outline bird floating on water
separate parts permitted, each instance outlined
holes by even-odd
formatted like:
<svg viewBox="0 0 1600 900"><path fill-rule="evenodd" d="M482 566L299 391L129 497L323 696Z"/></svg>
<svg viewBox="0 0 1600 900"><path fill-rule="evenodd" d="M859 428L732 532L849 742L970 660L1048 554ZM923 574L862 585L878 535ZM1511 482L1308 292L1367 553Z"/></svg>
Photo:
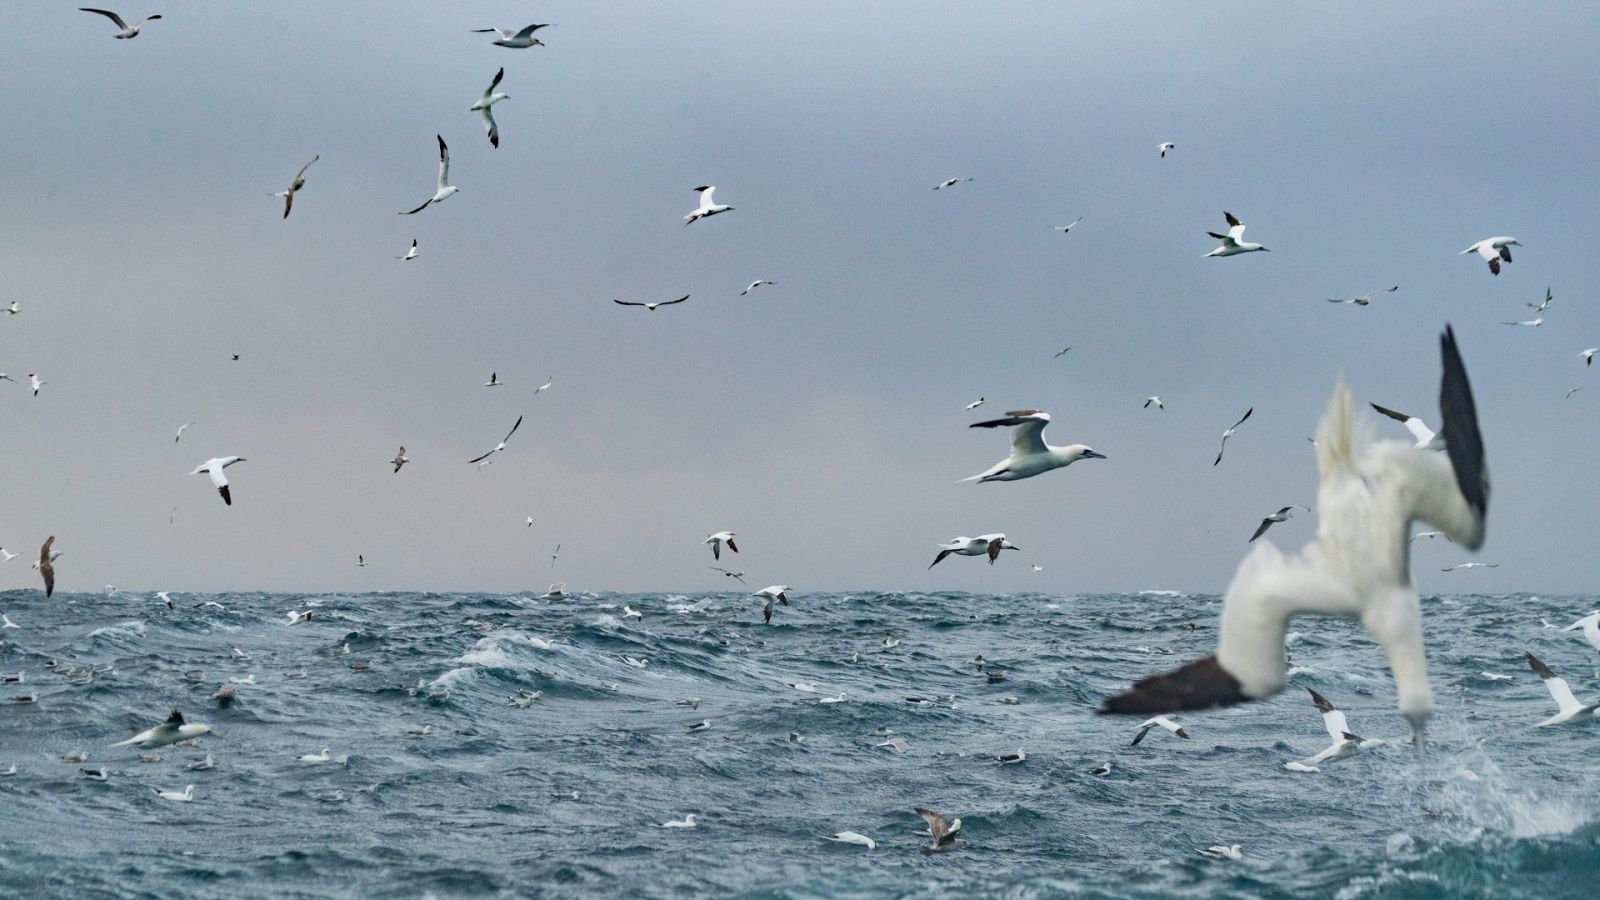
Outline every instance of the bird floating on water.
<svg viewBox="0 0 1600 900"><path fill-rule="evenodd" d="M210 725L200 724L186 724L183 716L179 710L173 710L167 719L160 724L113 745L118 747L127 746L137 746L144 749L154 749L199 737L212 731Z"/></svg>
<svg viewBox="0 0 1600 900"><path fill-rule="evenodd" d="M824 839L837 843L843 843L863 846L870 850L875 849L876 843L873 839L862 834L852 831L841 831Z"/></svg>
<svg viewBox="0 0 1600 900"><path fill-rule="evenodd" d="M1012 427L1012 450L1010 456L980 474L961 479L962 482L1014 481L1029 478L1057 468L1066 467L1081 459L1107 459L1087 445L1075 444L1059 447L1047 445L1042 436L1043 429L1050 423L1050 415L1045 412L1029 409L1006 412L1006 417L972 424L972 428Z"/></svg>

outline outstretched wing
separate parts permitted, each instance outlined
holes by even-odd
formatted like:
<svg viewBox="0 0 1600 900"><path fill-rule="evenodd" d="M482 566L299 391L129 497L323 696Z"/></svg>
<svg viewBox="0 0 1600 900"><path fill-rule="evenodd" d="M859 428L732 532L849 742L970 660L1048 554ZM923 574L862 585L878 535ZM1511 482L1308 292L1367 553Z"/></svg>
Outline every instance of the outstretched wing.
<svg viewBox="0 0 1600 900"><path fill-rule="evenodd" d="M440 160L437 187L441 190L445 188L448 184L449 158L448 148L441 135L436 135L438 142L440 154Z"/></svg>
<svg viewBox="0 0 1600 900"><path fill-rule="evenodd" d="M78 8L82 11L98 14L106 17L112 20L120 29L124 30L128 27L122 18L116 13L108 10L93 8Z"/></svg>
<svg viewBox="0 0 1600 900"><path fill-rule="evenodd" d="M519 427L523 420L523 416L519 415L518 419L511 430L508 433L501 443L507 442Z"/></svg>
<svg viewBox="0 0 1600 900"><path fill-rule="evenodd" d="M1036 410L1016 410L1007 412L1004 418L989 420L969 425L976 428L1012 427L1012 458L1047 452L1047 446L1041 433L1050 422L1049 414Z"/></svg>
<svg viewBox="0 0 1600 900"><path fill-rule="evenodd" d="M1526 657L1531 667L1541 678L1558 706L1559 712L1564 713L1581 708L1582 704L1576 699L1566 681L1556 675L1540 660L1530 652L1526 652Z"/></svg>
<svg viewBox="0 0 1600 900"><path fill-rule="evenodd" d="M658 302L657 306L673 305L685 302L691 295L685 295L674 300Z"/></svg>
<svg viewBox="0 0 1600 900"><path fill-rule="evenodd" d="M549 23L541 23L527 26L516 33L514 38L521 39L527 39L537 30L544 27L549 27Z"/></svg>
<svg viewBox="0 0 1600 900"><path fill-rule="evenodd" d="M640 302L623 301L618 299L613 298L613 302L619 305L639 307L646 306L646 303Z"/></svg>
<svg viewBox="0 0 1600 900"><path fill-rule="evenodd" d="M1471 386L1451 328L1448 324L1440 343L1443 370L1440 392L1440 404L1446 448L1460 492L1476 515L1479 533L1477 543L1466 542L1470 549L1476 549L1482 542L1482 521L1486 515L1489 481Z"/></svg>
<svg viewBox="0 0 1600 900"><path fill-rule="evenodd" d="M1309 693L1316 707L1322 715L1325 727L1334 743L1338 744L1345 740L1344 736L1349 730L1345 714L1315 690L1308 688Z"/></svg>
<svg viewBox="0 0 1600 900"><path fill-rule="evenodd" d="M1230 227L1228 237L1235 242L1239 241L1243 235L1245 227L1237 218L1227 211L1224 211L1225 218Z"/></svg>
<svg viewBox="0 0 1600 900"><path fill-rule="evenodd" d="M483 120L486 133L490 142L493 147L498 148L499 142L499 137L497 125L492 114L492 108L489 106L483 106L480 111Z"/></svg>

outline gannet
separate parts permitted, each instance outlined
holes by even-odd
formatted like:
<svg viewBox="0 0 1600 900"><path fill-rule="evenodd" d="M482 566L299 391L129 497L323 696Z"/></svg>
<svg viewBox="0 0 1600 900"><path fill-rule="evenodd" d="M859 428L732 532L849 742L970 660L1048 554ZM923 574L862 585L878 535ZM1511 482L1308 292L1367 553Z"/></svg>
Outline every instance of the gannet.
<svg viewBox="0 0 1600 900"><path fill-rule="evenodd" d="M1241 860L1243 855L1239 844L1231 845L1214 845L1199 851L1203 855L1218 859Z"/></svg>
<svg viewBox="0 0 1600 900"><path fill-rule="evenodd" d="M478 457L468 461L470 464L477 463L496 453L505 449L510 438L520 426L523 416L519 415L518 420L514 423L513 427L503 439L493 449Z"/></svg>
<svg viewBox="0 0 1600 900"><path fill-rule="evenodd" d="M321 158L319 153L314 158L299 170L286 191L272 193L271 196L285 197L285 207L283 218L288 218L291 211L295 194L306 185L304 176L307 169Z"/></svg>
<svg viewBox="0 0 1600 900"><path fill-rule="evenodd" d="M1543 313L1553 302L1553 296L1552 289L1547 286L1547 291L1545 296L1541 302L1537 304L1531 303L1525 303L1529 307L1535 309L1536 313Z"/></svg>
<svg viewBox="0 0 1600 900"><path fill-rule="evenodd" d="M1596 704L1581 704L1576 698L1565 680L1556 676L1547 666L1530 652L1525 653L1530 666L1540 677L1558 706L1557 714L1537 723L1535 727L1541 727L1595 720L1598 707Z"/></svg>
<svg viewBox="0 0 1600 900"><path fill-rule="evenodd" d="M3 557L3 560L8 562L21 554L8 552L2 547L0 547L0 557Z"/></svg>
<svg viewBox="0 0 1600 900"><path fill-rule="evenodd" d="M1264 517L1257 529L1249 540L1250 544L1259 538L1274 524L1283 522L1291 518L1293 510L1299 509L1311 512L1309 508L1302 506L1292 505L1281 508L1277 511Z"/></svg>
<svg viewBox="0 0 1600 900"><path fill-rule="evenodd" d="M546 594L541 596L540 599L563 599L568 596L565 591L566 582L551 584Z"/></svg>
<svg viewBox="0 0 1600 900"><path fill-rule="evenodd" d="M47 599L52 595L55 580L53 566L53 560L60 556L60 552L52 552L52 546L55 538L52 534L42 545L39 560L32 566L40 571L45 587Z"/></svg>
<svg viewBox="0 0 1600 900"><path fill-rule="evenodd" d="M1390 293L1398 291L1398 284L1387 289L1383 289L1352 297L1346 298L1329 298L1327 302L1337 303L1352 304L1362 306L1370 305L1375 294L1384 293Z"/></svg>
<svg viewBox="0 0 1600 900"><path fill-rule="evenodd" d="M1143 741L1153 727L1159 726L1182 739L1188 739L1189 735L1185 729L1174 720L1163 714L1146 720L1139 726L1131 743L1132 746L1136 746Z"/></svg>
<svg viewBox="0 0 1600 900"><path fill-rule="evenodd" d="M154 749L199 737L212 731L210 726L203 724L186 724L183 716L180 711L174 710L164 722L125 740L111 746L136 746L146 749Z"/></svg>
<svg viewBox="0 0 1600 900"><path fill-rule="evenodd" d="M1072 348L1070 345L1057 352L1053 355L1053 359L1055 358L1059 358L1069 352Z"/></svg>
<svg viewBox="0 0 1600 900"><path fill-rule="evenodd" d="M1314 704L1321 714L1326 729L1333 741L1329 747L1307 759L1285 763L1284 768L1291 771L1304 772L1318 772L1320 763L1346 758L1362 751L1385 745L1385 741L1378 739L1364 739L1351 733L1344 713L1316 691L1307 688Z"/></svg>
<svg viewBox="0 0 1600 900"><path fill-rule="evenodd" d="M1015 545L1010 543L1003 533L993 533L971 538L963 536L954 538L940 545L941 550L928 568L931 569L949 555L976 556L987 555L992 566L1002 550L1006 549L1021 550Z"/></svg>
<svg viewBox="0 0 1600 900"><path fill-rule="evenodd" d="M1059 230L1068 235L1073 227L1074 227L1082 221L1082 217L1078 217L1072 222L1066 225L1060 225L1054 226L1054 230Z"/></svg>
<svg viewBox="0 0 1600 900"><path fill-rule="evenodd" d="M697 820L695 814L688 814L681 820L673 820L662 823L659 827L668 828L693 828L697 826Z"/></svg>
<svg viewBox="0 0 1600 900"><path fill-rule="evenodd" d="M313 764L327 762L331 760L329 748L325 747L315 754L304 754L297 757L298 762Z"/></svg>
<svg viewBox="0 0 1600 900"><path fill-rule="evenodd" d="M960 817L948 822L943 815L928 809L919 807L913 809L928 825L928 832L933 842L921 852L925 855L952 849L961 843L959 836L961 825Z"/></svg>
<svg viewBox="0 0 1600 900"><path fill-rule="evenodd" d="M824 839L838 843L845 843L863 846L870 850L875 849L876 845L875 841L871 838L853 831L842 831Z"/></svg>
<svg viewBox="0 0 1600 900"><path fill-rule="evenodd" d="M211 483L217 488L226 505L232 505L229 483L224 473L225 468L237 463L248 460L239 456L229 456L210 459L196 467L190 475L205 473L209 475Z"/></svg>
<svg viewBox="0 0 1600 900"><path fill-rule="evenodd" d="M127 24L117 13L103 9L91 8L79 8L79 10L104 16L110 19L115 23L119 30L113 37L117 39L130 39L136 37L140 32L141 27L147 22L162 19L161 14L149 15L131 25Z"/></svg>
<svg viewBox="0 0 1600 900"><path fill-rule="evenodd" d="M412 244L405 255L395 258L403 261L415 259L418 255L418 241L414 237Z"/></svg>
<svg viewBox="0 0 1600 900"><path fill-rule="evenodd" d="M1473 253L1477 254L1486 261L1492 274L1497 276L1500 272L1502 260L1507 263L1513 262L1509 246L1520 246L1520 242L1516 238L1509 236L1497 236L1478 241L1462 251L1458 255Z"/></svg>
<svg viewBox="0 0 1600 900"><path fill-rule="evenodd" d="M458 191L458 187L448 184L449 170L449 155L447 146L441 135L436 134L439 150L439 167L435 194L422 204L412 210L400 213L406 215L415 214L435 203L441 202Z"/></svg>
<svg viewBox="0 0 1600 900"><path fill-rule="evenodd" d="M180 442L183 432L194 423L190 422L182 425L177 430L174 439L175 443Z"/></svg>
<svg viewBox="0 0 1600 900"><path fill-rule="evenodd" d="M1175 143L1171 142L1162 142L1158 147L1159 157L1164 159L1166 153L1170 150L1175 149Z"/></svg>
<svg viewBox="0 0 1600 900"><path fill-rule="evenodd" d="M981 397L974 401L968 404L964 407L964 411L970 411L982 405L985 401L985 397Z"/></svg>
<svg viewBox="0 0 1600 900"><path fill-rule="evenodd" d="M1586 366L1591 366L1594 357L1600 353L1600 348L1588 348L1580 353L1579 357L1584 360Z"/></svg>
<svg viewBox="0 0 1600 900"><path fill-rule="evenodd" d="M1159 410L1164 410L1164 403L1161 397L1157 395L1146 397L1142 408L1149 408L1152 404Z"/></svg>
<svg viewBox="0 0 1600 900"><path fill-rule="evenodd" d="M1223 432L1219 448L1219 452L1213 464L1215 466L1220 464L1224 454L1227 440L1231 438L1235 433L1238 427L1251 417L1253 413L1253 406L1247 410L1247 411L1239 420Z"/></svg>
<svg viewBox="0 0 1600 900"><path fill-rule="evenodd" d="M772 585L752 594L752 596L764 598L765 602L763 610L764 621L770 625L773 609L773 601L776 600L785 606L789 605L786 593L788 586L784 585Z"/></svg>
<svg viewBox="0 0 1600 900"><path fill-rule="evenodd" d="M697 209L684 218L686 226L699 219L735 209L727 204L717 204L713 202L714 185L703 185L694 189L699 195L699 203Z"/></svg>
<svg viewBox="0 0 1600 900"><path fill-rule="evenodd" d="M773 285L777 282L764 279L760 279L750 283L745 289L740 292L740 296L745 296L751 291L760 286L767 285Z"/></svg>
<svg viewBox="0 0 1600 900"><path fill-rule="evenodd" d="M1600 650L1600 610L1596 610L1560 630L1564 632L1569 632L1581 629L1584 636L1595 649Z"/></svg>
<svg viewBox="0 0 1600 900"><path fill-rule="evenodd" d="M510 98L508 94L501 92L494 92L504 76L504 68L501 67L481 96L469 107L469 111L479 111L482 117L487 136L492 146L498 149L499 141L499 135L497 125L493 117L491 108L496 102Z"/></svg>
<svg viewBox="0 0 1600 900"><path fill-rule="evenodd" d="M619 305L634 307L643 307L650 311L655 311L658 307L673 305L685 302L692 295L683 295L682 297L672 300L666 301L644 302L625 301L613 298L613 302Z"/></svg>
<svg viewBox="0 0 1600 900"><path fill-rule="evenodd" d="M47 383L40 380L36 374L31 373L27 376L30 378L30 385L32 396L37 397L41 388Z"/></svg>
<svg viewBox="0 0 1600 900"><path fill-rule="evenodd" d="M969 178L955 178L953 177L945 180L934 186L933 190L940 190L954 185L960 183L973 181Z"/></svg>
<svg viewBox="0 0 1600 900"><path fill-rule="evenodd" d="M730 531L719 531L708 536L703 543L711 546L715 559L720 560L720 548L725 544L732 552L739 552L734 542L735 533Z"/></svg>
<svg viewBox="0 0 1600 900"><path fill-rule="evenodd" d="M1420 418L1396 411L1374 403L1370 406L1378 412L1401 423L1416 439L1415 447L1432 450L1438 450L1443 448L1443 437L1427 426Z"/></svg>
<svg viewBox="0 0 1600 900"><path fill-rule="evenodd" d="M201 759L188 762L185 767L188 770L208 770L215 767L215 761L213 756L209 753Z"/></svg>
<svg viewBox="0 0 1600 900"><path fill-rule="evenodd" d="M1057 468L1068 466L1081 459L1106 459L1104 455L1083 444L1075 444L1059 447L1047 445L1042 436L1043 430L1050 421L1050 414L1030 409L1005 412L1007 417L971 424L971 428L1012 427L1012 450L1010 456L984 472L960 480L964 482L1012 481L1029 478Z"/></svg>
<svg viewBox="0 0 1600 900"><path fill-rule="evenodd" d="M1206 233L1221 242L1218 247L1203 256L1207 257L1225 257L1255 251L1264 251L1268 249L1259 243L1243 241L1242 237L1246 227L1229 212L1223 211L1230 228L1226 235L1213 232Z"/></svg>
<svg viewBox="0 0 1600 900"><path fill-rule="evenodd" d="M1494 564L1475 562L1467 562L1450 567L1441 569L1442 572L1449 572L1461 569L1490 568L1498 567L1499 564Z"/></svg>
<svg viewBox="0 0 1600 900"><path fill-rule="evenodd" d="M535 46L546 46L538 39L531 36L536 30L546 27L551 27L551 23L540 23L527 26L518 31L497 28L475 29L471 33L493 33L499 36L490 43L496 46L517 49L523 49Z"/></svg>
<svg viewBox="0 0 1600 900"><path fill-rule="evenodd" d="M623 609L624 618L636 618L641 619L645 617L642 612L635 610L629 604L624 604Z"/></svg>
<svg viewBox="0 0 1600 900"><path fill-rule="evenodd" d="M1444 537L1447 541L1451 541L1450 537L1442 532L1438 531L1422 531L1412 535L1407 542L1412 542L1418 538L1426 538L1431 539L1439 537Z"/></svg>
<svg viewBox="0 0 1600 900"><path fill-rule="evenodd" d="M1105 700L1101 713L1142 714L1200 709L1266 698L1280 691L1286 682L1285 634L1290 617L1311 613L1359 618L1385 651L1396 683L1399 709L1409 721L1419 748L1432 704L1422 637L1419 598L1409 576L1408 537L1413 521L1424 520L1474 551L1483 545L1489 481L1471 388L1452 330L1447 325L1440 342L1443 371L1440 400L1447 455L1428 452L1394 441L1368 446L1347 387L1340 380L1317 431L1319 529L1317 537L1296 555L1285 556L1269 540L1256 543L1241 563L1224 598L1218 653L1168 674L1145 679L1124 694Z"/></svg>
<svg viewBox="0 0 1600 900"><path fill-rule="evenodd" d="M711 569L721 572L727 577L733 578L743 584L743 577L746 573L742 571L734 571L721 568L713 565Z"/></svg>
<svg viewBox="0 0 1600 900"><path fill-rule="evenodd" d="M159 798L166 800L180 802L193 802L194 784L188 784L183 791L164 791L157 788L151 788Z"/></svg>
<svg viewBox="0 0 1600 900"><path fill-rule="evenodd" d="M401 445L395 458L390 461L393 466L393 473L397 474L406 463L411 462L406 453L405 445Z"/></svg>

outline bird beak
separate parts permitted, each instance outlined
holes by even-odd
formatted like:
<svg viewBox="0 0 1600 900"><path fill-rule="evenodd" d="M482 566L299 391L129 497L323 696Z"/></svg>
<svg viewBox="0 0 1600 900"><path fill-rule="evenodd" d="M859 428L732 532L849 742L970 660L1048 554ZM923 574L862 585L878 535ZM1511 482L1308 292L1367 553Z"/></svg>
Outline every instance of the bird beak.
<svg viewBox="0 0 1600 900"><path fill-rule="evenodd" d="M1104 455L1093 450L1085 450L1083 454L1083 458L1093 458L1104 459L1109 458Z"/></svg>
<svg viewBox="0 0 1600 900"><path fill-rule="evenodd" d="M1262 247L1261 250L1266 252L1270 252L1270 248Z"/></svg>

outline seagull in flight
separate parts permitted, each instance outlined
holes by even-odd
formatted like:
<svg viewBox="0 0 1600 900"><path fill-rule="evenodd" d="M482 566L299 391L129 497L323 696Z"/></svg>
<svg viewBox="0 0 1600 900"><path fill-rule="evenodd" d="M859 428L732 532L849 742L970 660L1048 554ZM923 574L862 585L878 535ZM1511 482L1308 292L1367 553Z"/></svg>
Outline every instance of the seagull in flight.
<svg viewBox="0 0 1600 900"><path fill-rule="evenodd" d="M1012 427L1012 450L1008 457L980 474L961 479L962 482L1014 481L1029 478L1057 468L1068 466L1081 459L1106 459L1104 455L1083 444L1073 444L1060 447L1048 445L1041 434L1050 421L1049 413L1032 409L1008 411L1005 418L974 423L968 427L977 428Z"/></svg>
<svg viewBox="0 0 1600 900"><path fill-rule="evenodd" d="M492 372L491 377L483 386L487 387L502 386L504 382L500 382L497 377L497 372Z"/></svg>
<svg viewBox="0 0 1600 900"><path fill-rule="evenodd" d="M414 237L412 244L404 256L396 257L396 259L404 261L415 259L418 255L418 241Z"/></svg>
<svg viewBox="0 0 1600 900"><path fill-rule="evenodd" d="M536 30L546 27L551 27L550 23L541 23L527 26L518 31L497 28L475 29L471 33L493 33L499 36L492 41L492 45L515 49L523 49L535 46L545 46L543 42L531 36Z"/></svg>
<svg viewBox="0 0 1600 900"><path fill-rule="evenodd" d="M702 218L733 210L734 207L724 204L716 204L713 200L715 185L703 185L694 189L699 195L699 204L697 209L685 218L685 227Z"/></svg>
<svg viewBox="0 0 1600 900"><path fill-rule="evenodd" d="M439 155L440 159L436 193L421 205L412 210L400 213L404 215L410 215L418 213L432 204L441 202L458 191L458 187L448 184L449 172L449 155L447 146L441 135L436 135L439 148Z"/></svg>
<svg viewBox="0 0 1600 900"><path fill-rule="evenodd" d="M1541 661L1530 652L1524 652L1532 670L1539 674L1545 686L1559 707L1556 714L1536 724L1536 728L1578 722L1590 721L1596 718L1596 712L1600 707L1595 704L1582 704L1575 697L1566 681L1558 677Z"/></svg>
<svg viewBox="0 0 1600 900"><path fill-rule="evenodd" d="M1225 257L1255 251L1269 250L1259 243L1242 241L1245 227L1232 213L1224 211L1225 218L1230 227L1227 235L1207 231L1207 234L1221 242L1219 246L1203 256L1208 257Z"/></svg>
<svg viewBox="0 0 1600 900"><path fill-rule="evenodd" d="M1161 397L1153 395L1146 398L1142 408L1149 408L1152 404L1159 410L1164 410L1164 404Z"/></svg>
<svg viewBox="0 0 1600 900"><path fill-rule="evenodd" d="M970 411L982 405L985 401L985 397L981 397L974 401L968 404L964 407L964 411Z"/></svg>
<svg viewBox="0 0 1600 900"><path fill-rule="evenodd" d="M504 76L504 68L501 67L479 99L470 106L468 111L477 111L481 113L488 138L494 149L499 147L499 134L496 122L493 117L491 108L496 102L510 98L508 94L501 92L494 92Z"/></svg>
<svg viewBox="0 0 1600 900"><path fill-rule="evenodd" d="M1060 230L1065 234L1069 234L1072 228L1082 221L1082 217L1079 217L1067 225L1060 225L1054 226L1054 230Z"/></svg>
<svg viewBox="0 0 1600 900"><path fill-rule="evenodd" d="M151 15L137 21L131 26L124 21L117 13L103 9L91 8L79 8L79 10L104 16L113 21L119 30L113 37L117 39L130 39L136 37L140 32L141 27L147 22L162 19L160 14Z"/></svg>
<svg viewBox="0 0 1600 900"><path fill-rule="evenodd" d="M190 475L208 473L212 483L218 490L226 505L232 506L231 495L228 481L224 473L225 468L232 465L247 460L239 456L231 456L210 459L196 467Z"/></svg>
<svg viewBox="0 0 1600 900"><path fill-rule="evenodd" d="M1059 358L1063 356L1073 348L1069 346L1053 354L1053 358Z"/></svg>
<svg viewBox="0 0 1600 900"><path fill-rule="evenodd" d="M1398 291L1399 287L1396 285L1390 288L1375 291L1362 295L1346 298L1330 298L1327 302L1336 303L1352 304L1360 306L1366 306L1371 304L1374 295L1384 293L1392 293Z"/></svg>
<svg viewBox="0 0 1600 900"><path fill-rule="evenodd" d="M553 385L553 376L549 376L546 382L535 389L535 395L541 393Z"/></svg>
<svg viewBox="0 0 1600 900"><path fill-rule="evenodd" d="M184 431L194 423L190 422L182 425L177 430L174 439L176 443L180 441Z"/></svg>
<svg viewBox="0 0 1600 900"><path fill-rule="evenodd" d="M1462 563L1448 568L1441 569L1442 572L1449 572L1459 570L1468 570L1478 568L1496 568L1500 564L1494 564L1475 562Z"/></svg>
<svg viewBox="0 0 1600 900"><path fill-rule="evenodd" d="M1163 159L1169 150L1175 149L1176 144L1172 142L1162 142L1158 147L1159 157Z"/></svg>
<svg viewBox="0 0 1600 900"><path fill-rule="evenodd" d="M734 571L722 568L712 565L711 569L723 573L725 576L733 578L743 584L744 580L743 577L745 573L742 571Z"/></svg>
<svg viewBox="0 0 1600 900"><path fill-rule="evenodd" d="M1513 262L1509 246L1522 246L1516 238L1509 236L1499 236L1479 240L1457 255L1475 253L1486 261L1492 274L1497 276L1500 272L1502 260L1507 263Z"/></svg>
<svg viewBox="0 0 1600 900"><path fill-rule="evenodd" d="M1182 726L1168 716L1161 715L1149 719L1141 723L1136 732L1131 745L1136 746L1143 741L1152 728L1159 726L1179 738L1188 739L1190 736Z"/></svg>
<svg viewBox="0 0 1600 900"><path fill-rule="evenodd" d="M1270 514L1262 519L1260 524L1248 542L1252 543L1259 538L1274 524L1283 522L1292 517L1292 510L1299 509L1310 512L1309 508L1302 506L1292 505L1281 508L1275 512Z"/></svg>
<svg viewBox="0 0 1600 900"><path fill-rule="evenodd" d="M1385 741L1381 739L1364 739L1350 732L1345 714L1315 690L1307 688L1314 704L1322 716L1324 725L1333 742L1329 747L1307 759L1285 763L1284 768L1291 771L1304 772L1320 772L1320 763L1346 758L1362 751L1385 745Z"/></svg>
<svg viewBox="0 0 1600 900"><path fill-rule="evenodd" d="M1215 466L1221 463L1224 454L1227 440L1233 436L1237 428L1250 418L1253 413L1253 407L1251 407L1240 419L1226 430L1221 437L1221 443L1219 447L1219 452L1213 464Z"/></svg>
<svg viewBox="0 0 1600 900"><path fill-rule="evenodd" d="M959 536L939 545L940 551L928 568L933 568L946 557L952 554L967 556L988 556L992 566L1003 549L1021 550L1017 546L1009 542L1003 533L993 533L971 538L964 536Z"/></svg>
<svg viewBox="0 0 1600 900"><path fill-rule="evenodd" d="M520 425L524 417L520 416L514 424L512 428L507 434L493 449L478 457L468 461L469 464L478 463L492 455L505 449L508 441Z"/></svg>
<svg viewBox="0 0 1600 900"><path fill-rule="evenodd" d="M653 312L659 307L673 305L685 302L692 295L685 295L674 300L650 302L642 302L624 301L613 298L613 302L619 305L633 307L643 307Z"/></svg>
<svg viewBox="0 0 1600 900"><path fill-rule="evenodd" d="M304 176L307 169L321 158L319 153L314 158L299 170L286 191L273 193L270 196L285 197L285 207L283 218L288 218L291 211L295 194L306 185Z"/></svg>
<svg viewBox="0 0 1600 900"><path fill-rule="evenodd" d="M1419 418L1374 404L1370 404L1374 410L1392 419L1401 422L1404 426L1416 439L1415 447L1421 449L1438 450L1443 448L1443 436L1435 432Z"/></svg>
<svg viewBox="0 0 1600 900"><path fill-rule="evenodd" d="M936 185L933 190L940 190L954 185L959 183L970 182L974 179L968 178L949 178Z"/></svg>
<svg viewBox="0 0 1600 900"><path fill-rule="evenodd" d="M1446 454L1429 452L1401 442L1387 441L1367 446L1348 387L1338 383L1317 431L1319 534L1297 554L1285 555L1268 540L1252 545L1225 593L1217 655L1136 683L1129 691L1105 701L1099 712L1110 714L1150 714L1224 706L1271 697L1283 688L1288 677L1284 640L1290 618L1315 613L1358 618L1386 652L1396 686L1398 706L1411 725L1418 748L1433 704L1427 677L1419 598L1410 576L1408 554L1394 552L1415 521L1424 520L1470 550L1483 546L1490 484L1472 391L1453 331L1447 326L1439 341L1442 364L1440 399Z"/></svg>
<svg viewBox="0 0 1600 900"><path fill-rule="evenodd" d="M767 285L773 285L777 282L769 280L760 279L750 283L745 289L740 292L740 296L746 295L751 291L760 286Z"/></svg>
<svg viewBox="0 0 1600 900"><path fill-rule="evenodd" d="M736 533L729 531L720 531L708 536L702 543L710 545L714 555L714 559L720 560L720 549L724 544L735 553L739 552L733 540Z"/></svg>
<svg viewBox="0 0 1600 900"><path fill-rule="evenodd" d="M397 474L406 463L411 462L406 453L404 445L401 445L395 458L390 461L394 467L393 473Z"/></svg>

